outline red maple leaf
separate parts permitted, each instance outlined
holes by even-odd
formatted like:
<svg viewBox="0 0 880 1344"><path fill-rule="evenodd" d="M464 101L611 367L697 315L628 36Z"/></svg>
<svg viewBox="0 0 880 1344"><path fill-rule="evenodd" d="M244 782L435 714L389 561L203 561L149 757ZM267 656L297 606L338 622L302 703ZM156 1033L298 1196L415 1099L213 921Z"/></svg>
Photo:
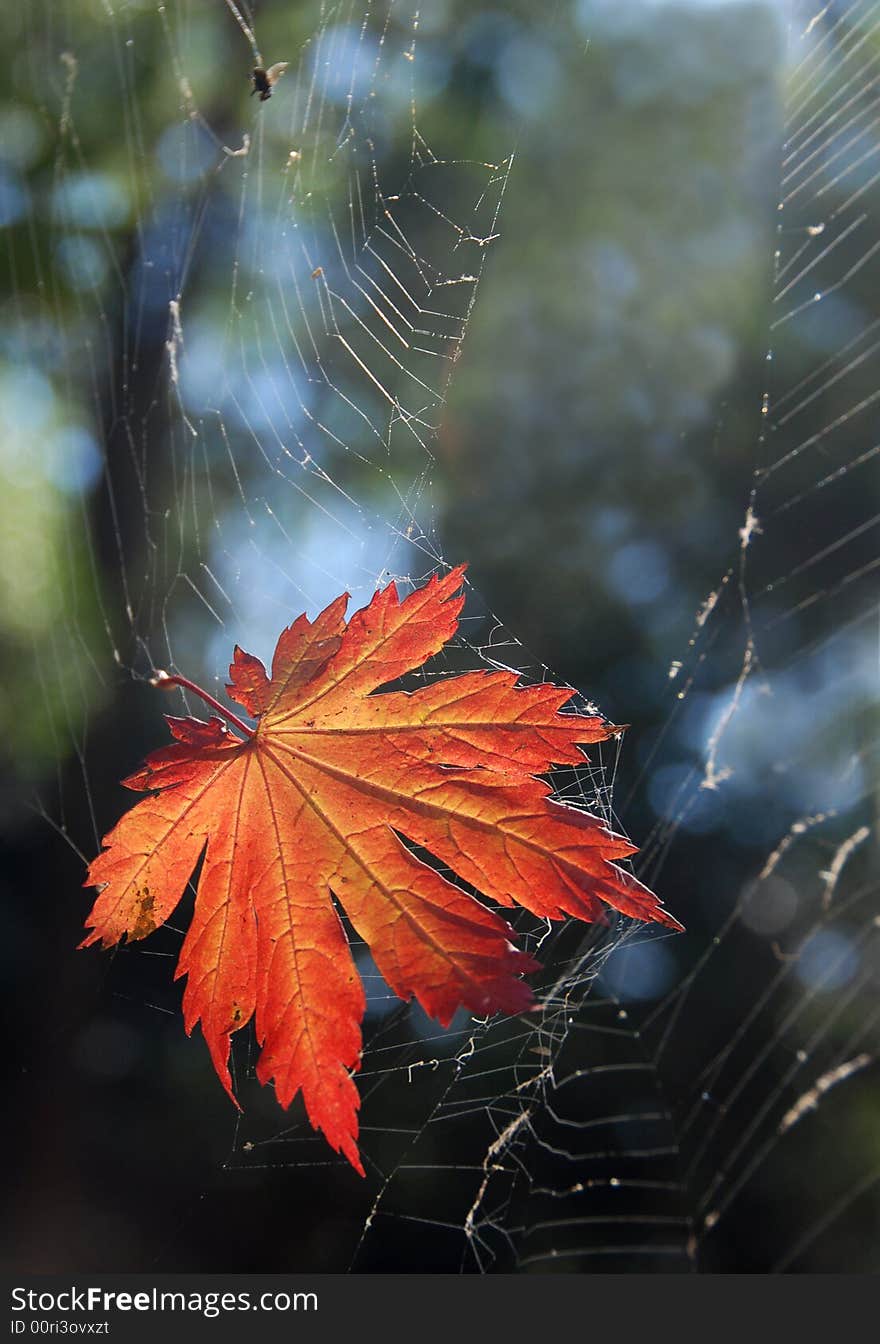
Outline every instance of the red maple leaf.
<svg viewBox="0 0 880 1344"><path fill-rule="evenodd" d="M549 785L536 777L552 766L584 762L581 746L620 731L597 717L558 713L572 692L547 684L520 688L512 671L471 672L435 681L414 692L373 693L434 656L455 634L462 603L462 566L399 599L391 584L346 623L346 594L311 621L302 615L279 636L270 679L260 661L236 647L227 690L257 723L253 729L184 679L161 674L157 681L196 689L243 735L230 732L221 719L166 718L176 743L153 753L125 785L151 793L123 816L90 867L86 884L100 887L83 945L142 939L169 918L204 851L193 918L175 972L188 978L182 1004L187 1032L199 1021L218 1075L234 1101L228 1063L231 1034L253 1018L261 1051L256 1073L286 1107L301 1090L310 1122L363 1174L356 1143L358 1096L351 1074L359 1068L364 993L333 898L340 903L391 989L446 1025L460 1005L480 1015L527 1010L533 998L521 976L538 964L513 946L509 924L413 854L403 839L430 852L456 875L503 906L521 905L539 917L601 920L605 904L636 918L680 927L643 885L612 863L635 849L595 817L552 799Z"/></svg>

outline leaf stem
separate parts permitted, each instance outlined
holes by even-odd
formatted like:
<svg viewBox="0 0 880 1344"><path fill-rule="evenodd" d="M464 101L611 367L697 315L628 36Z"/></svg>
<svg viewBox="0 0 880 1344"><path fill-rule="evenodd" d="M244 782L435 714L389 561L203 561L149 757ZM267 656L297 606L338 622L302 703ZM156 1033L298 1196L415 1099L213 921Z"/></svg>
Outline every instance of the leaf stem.
<svg viewBox="0 0 880 1344"><path fill-rule="evenodd" d="M169 674L162 670L158 670L150 680L151 685L165 689L178 686L192 692L221 714L228 722L240 730L248 739L254 737L254 730L246 725L241 719L230 710L222 705L217 699L189 679L181 676Z"/></svg>

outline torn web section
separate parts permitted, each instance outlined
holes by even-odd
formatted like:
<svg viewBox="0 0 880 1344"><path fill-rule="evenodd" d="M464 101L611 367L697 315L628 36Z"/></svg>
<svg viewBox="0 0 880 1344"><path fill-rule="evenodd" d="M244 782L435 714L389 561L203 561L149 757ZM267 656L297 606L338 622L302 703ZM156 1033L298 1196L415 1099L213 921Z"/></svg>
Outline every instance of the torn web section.
<svg viewBox="0 0 880 1344"><path fill-rule="evenodd" d="M762 1189L776 1189L807 1155L817 1177L791 1210L773 1268L828 1267L850 1244L877 1195L866 1179L870 1156L859 1147L857 1114L873 1093L865 1058L878 1047L876 838L877 736L876 618L878 451L871 413L880 372L876 343L880 188L870 46L880 18L875 4L840 10L796 6L791 29L772 301L754 487L740 533L744 612L749 640L729 726L718 718L708 741L719 743L718 766L728 770L734 809L752 780L768 803L761 819L766 849L754 879L743 892L738 919L770 955L762 995L704 1079L715 1115L703 1115L690 1171L706 1173L700 1211L709 1253L726 1216L735 1220ZM712 1171L719 1143L731 1145L725 1180ZM765 1036L756 1050L755 1028Z"/></svg>

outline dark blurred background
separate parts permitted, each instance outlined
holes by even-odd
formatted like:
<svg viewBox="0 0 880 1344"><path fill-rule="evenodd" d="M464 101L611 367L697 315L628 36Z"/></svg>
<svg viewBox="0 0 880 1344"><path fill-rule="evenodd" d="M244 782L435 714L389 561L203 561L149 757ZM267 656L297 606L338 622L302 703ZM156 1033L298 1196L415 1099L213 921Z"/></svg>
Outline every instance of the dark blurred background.
<svg viewBox="0 0 880 1344"><path fill-rule="evenodd" d="M4 990L9 1091L4 1259L18 1270L431 1270L870 1271L877 1268L878 1193L877 680L878 116L874 83L880 36L877 5L582 0L551 5L430 3L418 18L402 7L240 6L267 62L291 62L267 104L249 97L253 51L228 5L119 3L112 17L79 0L42 0L0 15L9 72L0 112L0 208L6 264L0 343L0 628L3 636ZM74 952L89 902L83 867L130 798L117 784L165 734L148 671L170 665L217 690L234 641L267 658L280 626L347 589L361 602L381 577L421 578L438 560L470 562L470 642L517 666L567 682L631 731L583 787L643 847L637 869L688 928L676 939L616 927L596 942L553 940L539 1025L455 1023L447 1034L373 990L362 1081L366 1182L327 1156L295 1107L287 1119L253 1081L248 1040L236 1047L246 1117L236 1121L198 1036L184 1037L172 975L187 906L149 942L117 953ZM528 1090L529 1112L492 1160L489 1145L522 1111L524 1068L548 1074ZM365 297L392 293L408 352Z"/></svg>

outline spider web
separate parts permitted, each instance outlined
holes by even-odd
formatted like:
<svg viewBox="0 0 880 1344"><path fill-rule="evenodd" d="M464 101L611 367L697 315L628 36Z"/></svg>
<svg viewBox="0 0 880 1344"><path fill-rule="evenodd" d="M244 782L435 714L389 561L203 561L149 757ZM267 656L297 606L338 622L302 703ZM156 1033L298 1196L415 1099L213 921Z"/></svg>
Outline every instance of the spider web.
<svg viewBox="0 0 880 1344"><path fill-rule="evenodd" d="M876 441L880 169L876 3L806 7L632 5L560 5L551 20L519 10L385 4L261 5L184 3L35 7L23 16L27 87L40 115L6 122L15 145L51 138L51 171L26 194L24 172L3 179L13 281L6 340L11 404L38 437L29 463L15 462L5 567L26 544L36 578L12 581L6 615L41 687L36 707L9 691L17 752L29 757L41 817L87 858L116 817L111 786L156 740L155 669L178 671L220 694L234 642L267 659L279 628L348 589L356 607L392 577L404 587L463 555L474 558L462 640L416 680L482 665L517 668L527 680L565 676L538 626L512 632L490 606L511 607L504 566L552 580L571 566L580 596L585 552L563 545L566 497L597 518L588 564L603 566L647 625L643 573L663 565L657 538L621 536L622 507L581 475L580 457L537 450L521 405L543 277L497 241L520 168L547 158L548 189L515 206L565 286L577 261L547 203L574 171L548 103L558 70L579 88L592 42L612 57L633 116L666 91L646 88L644 49L680 53L666 70L699 103L701 63L722 65L733 41L756 86L747 100L725 85L742 141L765 146L745 167L753 218L777 205L777 239L760 258L771 296L738 385L711 314L699 312L694 347L678 332L652 386L686 384L703 358L714 368L703 404L671 420L683 458L711 446L728 511L702 552L708 583L668 635L654 624L652 709L627 745L592 751L590 765L554 778L560 794L644 840L635 868L689 928L678 940L618 921L603 931L517 919L521 943L543 963L535 1015L480 1022L463 1013L444 1031L392 996L349 929L368 999L360 1090L365 1182L356 1184L295 1106L285 1115L254 1079L252 1041L242 1032L232 1058L244 1114L232 1124L209 1079L185 1080L201 1045L179 1041L178 1081L224 1130L212 1189L244 1218L241 1191L285 1191L299 1203L295 1268L626 1270L876 1268L866 1233L876 1219L880 1154L869 1127L876 1101L878 902L870 869L877 760ZM131 1004L141 1026L167 1014L181 1039L172 975L186 910L147 943L121 948L106 970L106 1000ZM461 77L479 89L490 68L517 126L506 143ZM580 314L569 320L572 378L604 395L605 373L582 358ZM680 243L684 303L696 314L705 257ZM640 713L609 676L608 690L571 676L619 721ZM590 264L615 281L603 301L626 291L626 256L605 244ZM268 101L247 98L250 68L287 61ZM719 228L709 242L723 257L762 243ZM757 68L750 51L776 40L776 64ZM783 74L781 153L772 80ZM102 147L108 115L120 128L111 159ZM49 244L36 229L42 198L49 202Z"/></svg>

